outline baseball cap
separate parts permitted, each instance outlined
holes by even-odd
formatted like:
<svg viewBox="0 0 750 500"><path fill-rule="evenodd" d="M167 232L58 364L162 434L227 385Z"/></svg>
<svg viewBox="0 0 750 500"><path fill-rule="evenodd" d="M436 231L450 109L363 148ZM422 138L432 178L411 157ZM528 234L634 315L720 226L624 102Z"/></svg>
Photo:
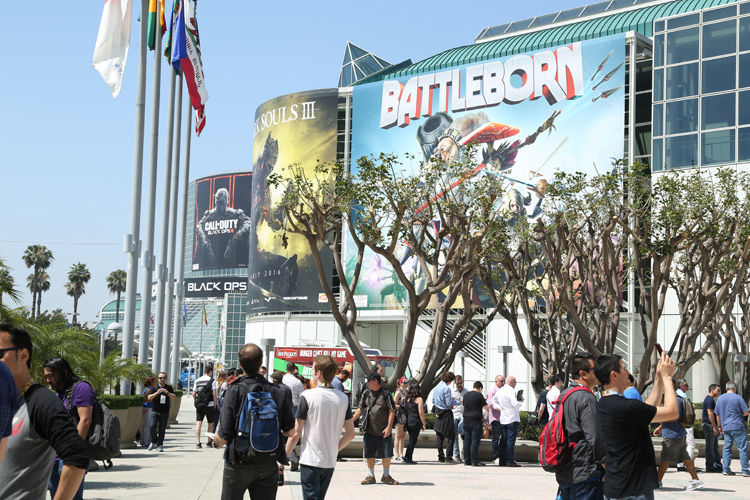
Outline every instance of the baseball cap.
<svg viewBox="0 0 750 500"><path fill-rule="evenodd" d="M271 378L271 379L275 381L280 383L282 381L284 373L279 370L276 370L272 373Z"/></svg>
<svg viewBox="0 0 750 500"><path fill-rule="evenodd" d="M368 382L374 380L375 380L380 384L382 384L382 377L377 373L370 373L369 375L368 373L367 380Z"/></svg>

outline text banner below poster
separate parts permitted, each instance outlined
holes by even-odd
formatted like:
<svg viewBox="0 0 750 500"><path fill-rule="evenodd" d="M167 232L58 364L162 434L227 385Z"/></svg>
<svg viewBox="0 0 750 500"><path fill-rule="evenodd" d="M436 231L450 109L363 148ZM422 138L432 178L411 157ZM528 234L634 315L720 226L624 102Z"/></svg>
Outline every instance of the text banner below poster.
<svg viewBox="0 0 750 500"><path fill-rule="evenodd" d="M250 238L248 313L291 311L329 310L329 306L319 301L319 294L323 291L308 243L302 236L287 233L288 240L285 247L281 238L281 222L284 215L274 207L282 200L282 188L276 189L268 187L267 180L271 174L290 175L284 169L291 165L297 165L304 169L308 178L314 178L317 162L334 162L336 158L338 99L338 89L328 89L285 95L266 102L256 110L254 129L254 153L252 201L253 205ZM331 282L333 259L324 247L321 251L327 281Z"/></svg>
<svg viewBox="0 0 750 500"><path fill-rule="evenodd" d="M522 217L534 220L543 215L543 200L548 182L557 171L593 174L610 170L613 160L624 156L625 38L623 34L436 71L356 86L353 91L352 158L388 153L404 158L410 155L424 162L436 156L446 161L465 160L477 165L470 179L479 183L484 175L499 176L510 184L500 208L510 224ZM367 309L407 308L407 295L395 272L383 259L368 250L365 255L357 293L367 295ZM418 291L426 279L408 245L404 244L395 249L405 275L411 276ZM353 269L356 254L345 255L348 269ZM404 169L413 166L415 175L419 162L403 161ZM475 157L466 157L469 144L474 144ZM456 179L451 189L467 179ZM352 174L357 174L357 165L352 162ZM346 248L356 248L350 240Z"/></svg>

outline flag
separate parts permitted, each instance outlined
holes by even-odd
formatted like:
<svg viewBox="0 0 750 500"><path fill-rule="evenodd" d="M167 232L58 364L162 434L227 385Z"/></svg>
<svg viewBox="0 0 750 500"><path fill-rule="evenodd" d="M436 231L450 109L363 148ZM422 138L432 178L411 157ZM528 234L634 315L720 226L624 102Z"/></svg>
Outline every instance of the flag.
<svg viewBox="0 0 750 500"><path fill-rule="evenodd" d="M150 317L150 320L153 325L154 323L154 317L153 312Z"/></svg>
<svg viewBox="0 0 750 500"><path fill-rule="evenodd" d="M200 135L205 125L206 120L205 116L204 111L205 106L201 106L200 108L195 110L195 131L197 136L201 136Z"/></svg>
<svg viewBox="0 0 750 500"><path fill-rule="evenodd" d="M187 321L187 314L186 305L187 304L183 303L183 325L185 328Z"/></svg>
<svg viewBox="0 0 750 500"><path fill-rule="evenodd" d="M205 324L208 325L207 318L207 314L205 308L205 306L203 306L203 319Z"/></svg>
<svg viewBox="0 0 750 500"><path fill-rule="evenodd" d="M105 0L103 12L93 57L93 66L101 75L114 97L119 94L130 41L132 14L132 0Z"/></svg>
<svg viewBox="0 0 750 500"><path fill-rule="evenodd" d="M204 106L209 96L205 86L199 37L194 0L176 0L174 10L171 63L176 70L183 72L193 108L201 113L196 114L196 131L198 135L205 125L205 113Z"/></svg>
<svg viewBox="0 0 750 500"><path fill-rule="evenodd" d="M167 60L169 64L171 64L172 58L172 50L173 40L176 29L177 15L181 10L181 0L174 0L169 28L164 46L164 55Z"/></svg>
<svg viewBox="0 0 750 500"><path fill-rule="evenodd" d="M149 0L148 21L148 26L147 43L150 50L154 50L156 42L157 7L156 9L157 0ZM160 15L159 17L162 37L166 33L165 11L165 4L167 0L162 0L160 4Z"/></svg>

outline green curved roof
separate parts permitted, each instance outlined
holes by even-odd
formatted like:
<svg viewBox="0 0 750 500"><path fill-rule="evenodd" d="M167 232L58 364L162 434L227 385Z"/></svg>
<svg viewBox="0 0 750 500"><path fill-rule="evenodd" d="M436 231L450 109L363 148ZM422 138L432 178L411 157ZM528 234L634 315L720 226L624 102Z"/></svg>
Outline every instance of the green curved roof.
<svg viewBox="0 0 750 500"><path fill-rule="evenodd" d="M491 41L454 48L435 55L400 70L381 75L377 79L391 79L443 69L512 55L630 31L636 31L648 37L653 37L653 22L657 19L737 2L738 0L676 0L672 2L655 5L646 5L642 8L616 12L604 17L599 17L561 26L549 25L538 30ZM366 79L358 83L365 83L376 79Z"/></svg>

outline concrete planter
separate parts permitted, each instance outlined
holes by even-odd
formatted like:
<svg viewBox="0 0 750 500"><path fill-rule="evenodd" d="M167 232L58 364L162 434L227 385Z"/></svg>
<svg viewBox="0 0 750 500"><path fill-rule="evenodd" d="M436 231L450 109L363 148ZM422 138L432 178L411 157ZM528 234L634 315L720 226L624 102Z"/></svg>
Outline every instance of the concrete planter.
<svg viewBox="0 0 750 500"><path fill-rule="evenodd" d="M168 424L170 425L178 423L177 418L181 404L183 398L179 397L170 402L170 408Z"/></svg>
<svg viewBox="0 0 750 500"><path fill-rule="evenodd" d="M135 439L136 432L141 429L142 419L141 407L137 406L135 407L130 407L127 409L118 409L112 410L113 412L118 418L120 422L121 433L120 446L121 449L127 449L136 448Z"/></svg>

